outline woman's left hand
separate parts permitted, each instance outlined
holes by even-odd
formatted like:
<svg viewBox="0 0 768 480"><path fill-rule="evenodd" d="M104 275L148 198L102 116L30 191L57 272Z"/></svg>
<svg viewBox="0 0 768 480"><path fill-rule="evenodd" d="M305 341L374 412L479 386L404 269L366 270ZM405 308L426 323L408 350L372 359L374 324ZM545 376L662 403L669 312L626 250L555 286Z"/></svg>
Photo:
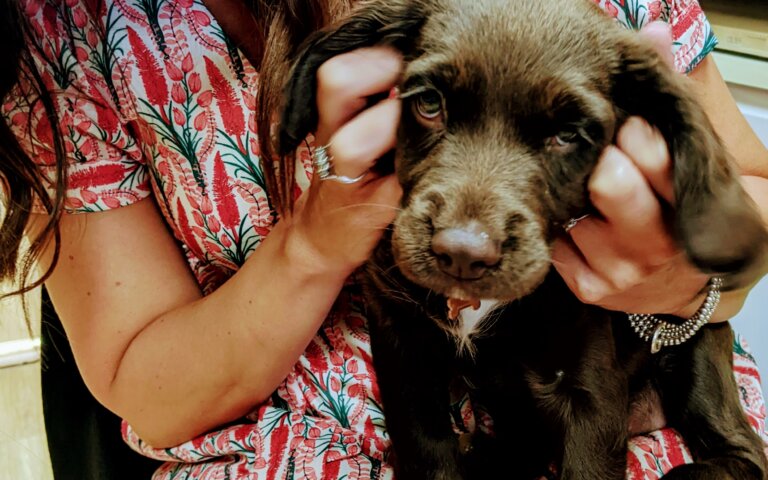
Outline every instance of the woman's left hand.
<svg viewBox="0 0 768 480"><path fill-rule="evenodd" d="M676 245L663 215L663 208L674 208L671 161L666 143L658 131L638 117L629 119L619 130L616 145L608 147L602 155L588 185L591 201L602 217L591 216L582 220L554 245L553 264L571 289L582 301L613 310L637 313L667 313L687 318L696 312L704 296L702 290L707 281L707 276L695 269ZM673 62L671 54L671 34L667 25L657 21L639 32L648 43L652 44L669 64Z"/></svg>
<svg viewBox="0 0 768 480"><path fill-rule="evenodd" d="M663 208L675 207L671 175L671 162L666 144L659 132L637 117L632 117L623 125L617 137L617 145L608 147L603 153L588 185L591 201L602 217L590 216L578 222L565 237L556 241L553 253L553 264L571 289L582 301L612 310L640 313L667 313L683 317L691 316L698 308L703 298L702 290L708 277L694 268L675 244L663 214Z"/></svg>

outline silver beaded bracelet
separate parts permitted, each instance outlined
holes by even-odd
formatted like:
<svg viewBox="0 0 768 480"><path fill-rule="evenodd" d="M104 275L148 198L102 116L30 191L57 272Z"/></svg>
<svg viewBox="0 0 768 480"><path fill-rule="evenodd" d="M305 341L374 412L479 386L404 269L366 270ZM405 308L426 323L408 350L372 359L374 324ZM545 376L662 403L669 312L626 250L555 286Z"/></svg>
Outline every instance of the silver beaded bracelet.
<svg viewBox="0 0 768 480"><path fill-rule="evenodd" d="M651 353L657 353L664 347L682 344L693 336L701 327L709 322L714 311L718 305L721 297L720 290L723 282L721 277L712 277L707 286L707 294L702 305L693 316L681 324L673 324L662 320L650 314L628 314L630 324L638 335L645 341L651 341Z"/></svg>

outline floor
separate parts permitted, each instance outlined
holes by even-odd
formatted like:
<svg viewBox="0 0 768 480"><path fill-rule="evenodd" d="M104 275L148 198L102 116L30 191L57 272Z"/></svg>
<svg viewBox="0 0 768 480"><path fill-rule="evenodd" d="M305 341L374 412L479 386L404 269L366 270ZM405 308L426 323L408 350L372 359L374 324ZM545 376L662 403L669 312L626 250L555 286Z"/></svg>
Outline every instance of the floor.
<svg viewBox="0 0 768 480"><path fill-rule="evenodd" d="M32 332L27 328L19 298L0 300L0 426L0 469L3 478L18 480L53 480L44 431L39 377L40 365L35 349L29 346L29 340L39 335L39 318L36 314L39 310L39 291L28 296L30 323L35 326ZM9 288L0 286L1 291Z"/></svg>

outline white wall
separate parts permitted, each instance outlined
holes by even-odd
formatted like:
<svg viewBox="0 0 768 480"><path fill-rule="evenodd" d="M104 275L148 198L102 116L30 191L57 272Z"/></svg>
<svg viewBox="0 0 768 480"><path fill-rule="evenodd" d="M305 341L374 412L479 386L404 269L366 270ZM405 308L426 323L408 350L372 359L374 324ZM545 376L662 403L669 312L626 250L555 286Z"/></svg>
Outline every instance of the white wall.
<svg viewBox="0 0 768 480"><path fill-rule="evenodd" d="M763 392L768 396L768 277L765 277L751 292L743 309L731 322L733 326L748 342L761 369L763 381ZM743 113L765 145L768 147L768 90L760 90L734 85L729 85Z"/></svg>

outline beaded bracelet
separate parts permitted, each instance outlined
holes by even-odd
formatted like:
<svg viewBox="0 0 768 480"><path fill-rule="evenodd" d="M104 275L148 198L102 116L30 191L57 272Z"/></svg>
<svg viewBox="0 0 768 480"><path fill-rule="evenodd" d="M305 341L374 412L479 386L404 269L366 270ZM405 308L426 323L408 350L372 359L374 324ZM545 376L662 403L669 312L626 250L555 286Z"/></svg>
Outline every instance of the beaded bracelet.
<svg viewBox="0 0 768 480"><path fill-rule="evenodd" d="M643 340L651 342L651 353L657 353L664 347L682 344L689 339L704 325L708 323L720 300L720 289L723 283L721 277L712 277L708 283L706 297L702 305L693 316L681 324L675 324L664 321L651 314L628 314L630 323L635 331Z"/></svg>

